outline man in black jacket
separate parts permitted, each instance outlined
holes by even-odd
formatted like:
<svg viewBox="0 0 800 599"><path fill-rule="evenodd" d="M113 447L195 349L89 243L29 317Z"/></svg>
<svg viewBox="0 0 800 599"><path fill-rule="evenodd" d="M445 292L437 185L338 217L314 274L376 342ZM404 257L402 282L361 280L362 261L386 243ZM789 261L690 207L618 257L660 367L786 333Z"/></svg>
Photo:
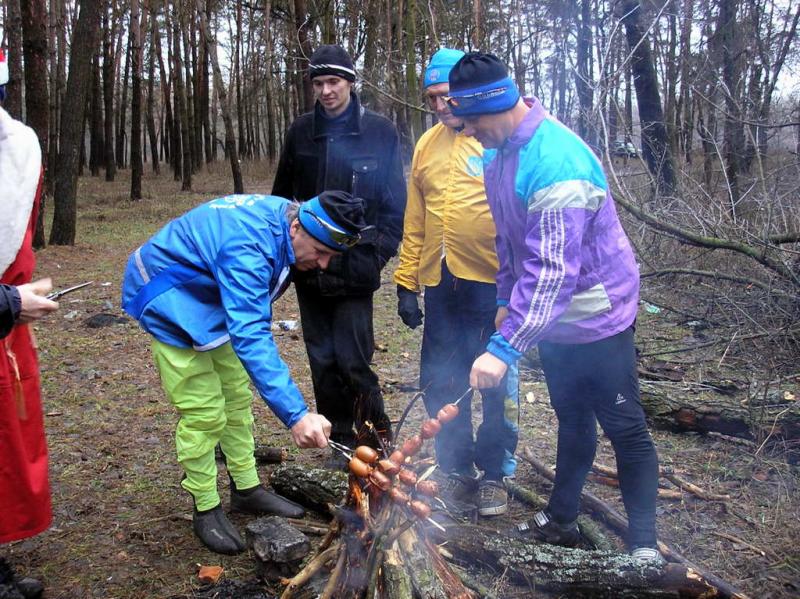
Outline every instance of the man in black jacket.
<svg viewBox="0 0 800 599"><path fill-rule="evenodd" d="M366 207L365 220L374 229L363 234L361 243L346 253L331 260L327 269L295 274L294 278L318 411L332 422L331 439L352 447L355 442L353 424L361 441L376 443L375 438L362 429L368 419L387 437L391 433L377 376L369 366L374 352L373 315L373 294L379 287L381 270L397 250L401 237L406 196L397 129L388 119L362 107L353 89L356 75L352 60L344 49L336 45L325 45L317 49L310 59L309 72L316 98L314 110L297 118L287 131L272 191L273 195L305 201L326 190L342 190L364 199Z"/></svg>

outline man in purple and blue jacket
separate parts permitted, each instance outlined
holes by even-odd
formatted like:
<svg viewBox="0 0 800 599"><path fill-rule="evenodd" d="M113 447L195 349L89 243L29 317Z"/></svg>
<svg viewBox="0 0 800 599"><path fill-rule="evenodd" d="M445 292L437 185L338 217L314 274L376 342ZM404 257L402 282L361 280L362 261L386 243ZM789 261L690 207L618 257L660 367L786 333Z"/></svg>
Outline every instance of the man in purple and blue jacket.
<svg viewBox="0 0 800 599"><path fill-rule="evenodd" d="M520 528L547 542L574 546L580 538L576 522L581 490L595 456L598 420L615 449L623 499L630 523L628 543L633 556L640 561L661 561L656 545L655 514L658 472L657 457L640 402L633 334L638 301L639 275L632 248L620 223L604 172L595 155L578 136L546 112L537 99L523 99L502 62L491 54L467 53L453 68L449 77L451 111L464 120L465 134L475 136L487 150L484 156L486 193L497 230L496 247L500 264L497 279L497 330L488 343L486 352L474 360L469 383L478 389L496 386L510 365L537 344L553 407L559 420L556 481L548 506Z"/></svg>

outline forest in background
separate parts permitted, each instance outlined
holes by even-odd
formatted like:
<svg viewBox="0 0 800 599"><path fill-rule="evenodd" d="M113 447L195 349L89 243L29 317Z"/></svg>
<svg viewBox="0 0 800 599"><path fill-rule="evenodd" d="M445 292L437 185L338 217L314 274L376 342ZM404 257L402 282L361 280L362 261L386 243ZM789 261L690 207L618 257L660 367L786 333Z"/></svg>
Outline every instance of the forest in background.
<svg viewBox="0 0 800 599"><path fill-rule="evenodd" d="M314 105L306 64L316 45L339 42L355 58L363 103L392 119L399 127L408 159L416 139L434 120L422 102L421 75L428 58L440 46L491 51L506 61L522 93L537 95L548 110L573 129L605 160L611 184L638 253L649 302L686 313L688 318L732 327L739 339L765 338L794 354L800 313L800 213L797 200L800 177L800 45L797 40L800 4L789 0L367 0L358 3L335 0L3 0L1 45L9 51L11 79L4 108L36 129L45 155L49 233L41 216L35 244L74 245L78 215L77 182L81 174L113 181L120 169L130 169L130 200L141 200L144 168L175 178L175 189L192 190L192 178L217 159L230 165L230 192L245 191L242 164L275 161L288 123ZM680 289L690 289L672 306L668 296ZM633 150L619 165L620 144Z"/></svg>

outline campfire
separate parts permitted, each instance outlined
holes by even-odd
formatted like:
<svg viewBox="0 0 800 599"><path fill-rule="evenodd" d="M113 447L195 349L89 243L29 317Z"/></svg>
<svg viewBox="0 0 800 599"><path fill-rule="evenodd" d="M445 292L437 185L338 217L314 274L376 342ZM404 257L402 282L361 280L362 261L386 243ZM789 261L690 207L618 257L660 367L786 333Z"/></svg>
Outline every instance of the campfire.
<svg viewBox="0 0 800 599"><path fill-rule="evenodd" d="M467 599L475 596L463 583L441 556L439 549L427 536L426 531L431 526L445 533L445 529L432 518L432 503L437 502L443 507L438 482L429 479L436 467L416 458L424 444L436 436L444 426L459 414L458 402L444 405L437 415L424 421L418 434L405 439L399 447L387 447L370 422L365 424L377 441L378 449L364 444L353 449L333 443L333 447L348 458L350 474L347 497L343 507L334 508L335 521L317 553L297 575L288 582L282 598L294 597L313 578L325 570L328 578L320 597L411 597L415 592L423 596L438 596ZM419 396L414 396L396 429L398 437L406 416Z"/></svg>
<svg viewBox="0 0 800 599"><path fill-rule="evenodd" d="M619 551L608 550L614 543L596 543L597 536L581 524L588 542L585 549L564 548L515 537L490 525L478 526L459 518L456 503L442 501L433 459L420 457L422 448L459 414L458 402L468 394L441 409L435 418L425 418L417 433L389 447L370 424L366 426L374 442L352 448L335 444L331 445L349 459L349 478L337 497L347 497L341 505L324 504L334 517L315 553L293 578L282 578L282 599L305 597L368 599L422 598L461 599L496 596L480 580L504 578L507 585L520 591L513 596L530 596L530 590L566 592L573 596L634 597L745 597L727 583L693 565L663 543L660 549L670 562L663 565L641 565ZM322 481L314 483L312 469L295 469L286 478L292 485L307 477L304 498L313 501L313 491ZM300 533L290 530L284 553L293 559L306 554L309 546L303 534L291 541L292 535ZM628 522L610 509L602 519L618 532L624 533ZM535 506L523 488L511 483L508 488L517 499ZM394 431L400 440L403 423L421 393L410 401ZM276 533L272 529L261 537L270 545ZM533 457L527 449L521 455L529 462ZM539 469L547 477L553 474L540 464ZM300 561L296 559L290 572L296 572ZM254 545L256 555L268 552Z"/></svg>

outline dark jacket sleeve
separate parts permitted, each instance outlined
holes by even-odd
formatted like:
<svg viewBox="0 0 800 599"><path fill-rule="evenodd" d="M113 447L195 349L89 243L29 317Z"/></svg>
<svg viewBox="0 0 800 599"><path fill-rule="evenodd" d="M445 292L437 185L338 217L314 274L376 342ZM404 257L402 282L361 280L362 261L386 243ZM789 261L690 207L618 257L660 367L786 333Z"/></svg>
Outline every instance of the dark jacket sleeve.
<svg viewBox="0 0 800 599"><path fill-rule="evenodd" d="M21 308L21 299L18 291L16 287L11 285L0 285L0 338L6 337L10 332L19 316Z"/></svg>
<svg viewBox="0 0 800 599"><path fill-rule="evenodd" d="M383 191L382 210L379 219L379 228L378 251L381 262L381 268L392 257L396 254L402 237L403 227L403 222L407 193L400 150L399 136L395 127L390 124L390 130L387 135L388 157L388 171Z"/></svg>
<svg viewBox="0 0 800 599"><path fill-rule="evenodd" d="M271 193L273 195L292 200L294 200L293 182L294 176L294 158L295 150L293 140L294 127L290 126L285 135L285 141L281 153Z"/></svg>

